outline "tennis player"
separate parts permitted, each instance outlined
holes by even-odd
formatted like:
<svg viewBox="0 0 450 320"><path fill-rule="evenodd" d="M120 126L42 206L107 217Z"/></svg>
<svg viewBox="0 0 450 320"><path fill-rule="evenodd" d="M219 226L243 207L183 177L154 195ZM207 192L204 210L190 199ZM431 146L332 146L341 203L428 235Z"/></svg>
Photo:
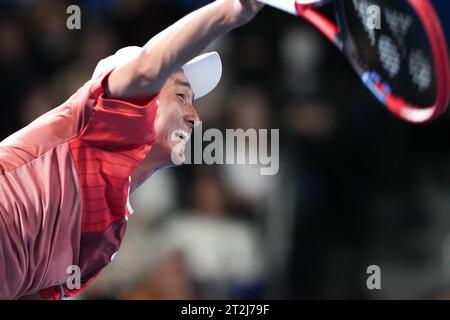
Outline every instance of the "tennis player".
<svg viewBox="0 0 450 320"><path fill-rule="evenodd" d="M172 152L175 146L186 143L199 116L193 105L193 101L211 92L220 81L222 68L219 55L213 52L198 56L213 40L250 21L263 6L254 0L218 0L188 15L156 36L142 47L128 47L99 62L92 78L64 103L36 120L0 143L0 299L15 299L37 294L44 299L63 299L80 293L112 259L119 248L126 229L127 221L132 212L129 202L129 193L134 190L157 170L173 165ZM75 266L80 267L80 287L68 285L68 273Z"/></svg>

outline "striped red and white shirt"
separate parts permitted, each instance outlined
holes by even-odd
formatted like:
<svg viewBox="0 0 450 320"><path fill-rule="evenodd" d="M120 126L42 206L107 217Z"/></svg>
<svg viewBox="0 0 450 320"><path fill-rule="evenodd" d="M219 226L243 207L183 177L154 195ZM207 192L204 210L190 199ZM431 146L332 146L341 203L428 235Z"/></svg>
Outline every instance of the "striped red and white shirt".
<svg viewBox="0 0 450 320"><path fill-rule="evenodd" d="M138 105L104 97L104 83L110 72L88 82L63 104L44 115L0 143L0 299L14 299L38 293L45 299L59 299L75 295L84 289L111 260L112 256L118 251L124 234L130 210L128 203L131 174L148 153L156 139L154 124L157 108L157 95L146 105ZM81 271L81 289L70 290L66 284L69 275L67 267L77 265Z"/></svg>

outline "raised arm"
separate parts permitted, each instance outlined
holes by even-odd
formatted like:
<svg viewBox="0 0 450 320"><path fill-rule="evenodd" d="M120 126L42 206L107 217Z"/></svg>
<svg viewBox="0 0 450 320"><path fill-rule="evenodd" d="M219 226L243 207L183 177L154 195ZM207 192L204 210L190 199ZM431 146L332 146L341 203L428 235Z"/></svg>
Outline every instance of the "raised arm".
<svg viewBox="0 0 450 320"><path fill-rule="evenodd" d="M127 99L144 99L159 92L169 76L187 62L202 52L213 40L250 21L264 5L254 0L218 0L186 16L150 40L143 48L141 54L126 64L115 69L109 77L106 93L109 97Z"/></svg>

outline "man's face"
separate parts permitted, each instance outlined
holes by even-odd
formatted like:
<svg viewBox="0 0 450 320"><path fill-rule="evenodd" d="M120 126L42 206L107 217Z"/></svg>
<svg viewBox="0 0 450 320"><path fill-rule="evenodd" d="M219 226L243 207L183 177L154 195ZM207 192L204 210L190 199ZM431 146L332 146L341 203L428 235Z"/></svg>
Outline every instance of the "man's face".
<svg viewBox="0 0 450 320"><path fill-rule="evenodd" d="M183 71L181 70L172 75L161 90L159 100L159 105L157 115L155 121L155 127L157 138L152 151L160 153L162 164L169 165L173 165L172 156L173 152L178 157L184 157L184 152L185 146L192 133L193 127L199 122L199 117L197 112L193 105L194 94L186 77Z"/></svg>

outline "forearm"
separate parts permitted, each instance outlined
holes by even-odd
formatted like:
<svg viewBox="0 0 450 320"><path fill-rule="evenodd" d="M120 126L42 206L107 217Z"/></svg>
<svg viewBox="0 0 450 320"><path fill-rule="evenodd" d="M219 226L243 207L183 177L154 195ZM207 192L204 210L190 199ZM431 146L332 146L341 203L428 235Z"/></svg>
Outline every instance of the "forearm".
<svg viewBox="0 0 450 320"><path fill-rule="evenodd" d="M184 64L202 52L211 42L237 27L250 20L252 16L241 16L236 13L236 2L228 0L218 0L197 10L186 16L153 38L145 45L140 55L132 61L111 74L109 84L109 91L113 93L112 96L125 97L142 97L143 94L147 95L157 93L170 75Z"/></svg>
<svg viewBox="0 0 450 320"><path fill-rule="evenodd" d="M152 75L152 71L156 68L161 75L166 78L185 63L193 58L203 51L211 42L235 28L240 24L240 20L231 14L233 2L225 0L218 0L186 16L162 32L152 39L144 46L144 50L142 56L142 73Z"/></svg>

